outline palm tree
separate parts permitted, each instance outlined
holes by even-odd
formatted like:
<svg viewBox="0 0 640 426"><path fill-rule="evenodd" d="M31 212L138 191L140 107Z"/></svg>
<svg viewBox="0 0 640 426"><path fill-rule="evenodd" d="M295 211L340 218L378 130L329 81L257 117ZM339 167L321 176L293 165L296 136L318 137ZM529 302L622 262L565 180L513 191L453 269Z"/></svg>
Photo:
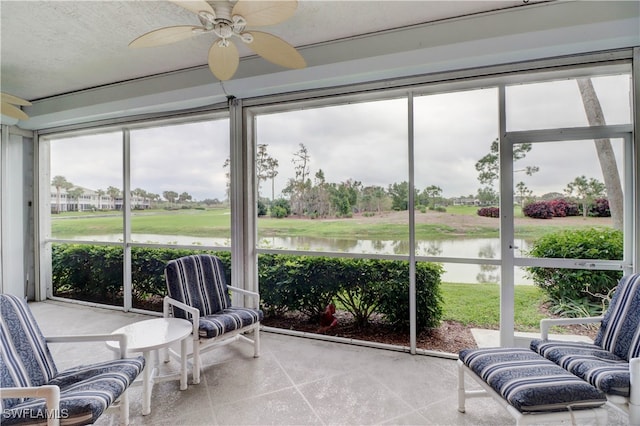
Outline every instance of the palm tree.
<svg viewBox="0 0 640 426"><path fill-rule="evenodd" d="M120 189L116 188L112 186L109 186L106 191L108 195L109 195L112 201L114 211L116 209L115 204L115 199L120 196Z"/></svg>
<svg viewBox="0 0 640 426"><path fill-rule="evenodd" d="M61 188L66 190L70 189L73 185L63 176L57 175L52 180L52 186L56 187L57 197L57 208L56 213L60 214L61 206L60 198Z"/></svg>

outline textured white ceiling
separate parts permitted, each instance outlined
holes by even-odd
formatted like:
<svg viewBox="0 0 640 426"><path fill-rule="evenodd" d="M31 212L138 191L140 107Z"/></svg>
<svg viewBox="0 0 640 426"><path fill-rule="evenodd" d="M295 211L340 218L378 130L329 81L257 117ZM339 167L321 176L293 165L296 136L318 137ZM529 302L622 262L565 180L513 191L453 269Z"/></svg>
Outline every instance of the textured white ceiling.
<svg viewBox="0 0 640 426"><path fill-rule="evenodd" d="M198 24L197 16L167 1L13 1L1 0L0 5L1 76L0 90L31 100L35 100L98 86L194 67L206 65L208 49L213 40L209 34L171 45L146 49L128 49L128 43L143 33L164 26ZM306 46L417 24L483 12L527 5L522 1L325 1L302 0L294 17L287 22L261 29L282 37L296 47ZM241 56L250 56L250 50L242 47Z"/></svg>

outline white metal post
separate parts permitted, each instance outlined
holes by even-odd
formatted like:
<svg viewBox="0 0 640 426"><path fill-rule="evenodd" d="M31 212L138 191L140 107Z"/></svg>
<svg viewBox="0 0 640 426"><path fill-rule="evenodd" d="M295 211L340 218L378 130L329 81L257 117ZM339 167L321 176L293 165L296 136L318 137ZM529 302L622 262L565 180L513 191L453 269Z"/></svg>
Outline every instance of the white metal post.
<svg viewBox="0 0 640 426"><path fill-rule="evenodd" d="M506 119L505 86L501 84L498 89L499 103L499 137L500 185L500 226L501 256L500 305L500 346L514 346L514 254L513 181L513 146L506 136Z"/></svg>
<svg viewBox="0 0 640 426"><path fill-rule="evenodd" d="M408 156L409 192L408 196L409 222L409 300L410 326L410 353L415 355L417 344L417 315L416 310L417 306L416 299L416 284L415 245L415 193L414 166L415 162L414 155L414 125L413 94L411 91L408 95Z"/></svg>
<svg viewBox="0 0 640 426"><path fill-rule="evenodd" d="M130 130L125 128L123 132L123 201L122 207L124 239L123 248L123 278L124 310L129 311L132 307L132 284L131 273L132 269L131 240L131 214L130 165L131 161L130 154Z"/></svg>

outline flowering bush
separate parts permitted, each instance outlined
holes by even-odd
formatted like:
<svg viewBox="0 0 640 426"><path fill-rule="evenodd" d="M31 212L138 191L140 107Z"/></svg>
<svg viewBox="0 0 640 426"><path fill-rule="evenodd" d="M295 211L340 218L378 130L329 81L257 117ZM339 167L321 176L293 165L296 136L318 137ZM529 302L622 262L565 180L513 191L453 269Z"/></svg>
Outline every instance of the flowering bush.
<svg viewBox="0 0 640 426"><path fill-rule="evenodd" d="M600 198L595 200L593 204L592 203L589 208L588 215L594 217L610 217L611 215L608 199L604 198Z"/></svg>
<svg viewBox="0 0 640 426"><path fill-rule="evenodd" d="M500 215L499 208L497 207L485 207L478 209L477 214L480 216L498 218Z"/></svg>
<svg viewBox="0 0 640 426"><path fill-rule="evenodd" d="M548 219L554 217L554 212L552 208L549 203L542 201L538 201L526 205L523 209L523 214L528 217L542 219Z"/></svg>
<svg viewBox="0 0 640 426"><path fill-rule="evenodd" d="M551 200L547 202L552 210L554 218L555 217L577 216L580 214L578 205L574 203L567 201L561 198L557 199Z"/></svg>

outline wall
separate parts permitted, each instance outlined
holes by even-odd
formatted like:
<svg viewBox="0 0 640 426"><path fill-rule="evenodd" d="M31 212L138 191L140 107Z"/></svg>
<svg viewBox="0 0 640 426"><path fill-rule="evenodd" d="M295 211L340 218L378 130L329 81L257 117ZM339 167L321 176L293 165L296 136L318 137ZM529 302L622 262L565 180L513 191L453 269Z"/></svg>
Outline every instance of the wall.
<svg viewBox="0 0 640 426"><path fill-rule="evenodd" d="M13 294L33 299L35 297L34 274L33 202L32 198L33 190L33 139L24 137L19 129L12 128L8 126L2 126L2 140L0 148L0 191L0 292ZM27 279L30 283L31 288L27 289Z"/></svg>

